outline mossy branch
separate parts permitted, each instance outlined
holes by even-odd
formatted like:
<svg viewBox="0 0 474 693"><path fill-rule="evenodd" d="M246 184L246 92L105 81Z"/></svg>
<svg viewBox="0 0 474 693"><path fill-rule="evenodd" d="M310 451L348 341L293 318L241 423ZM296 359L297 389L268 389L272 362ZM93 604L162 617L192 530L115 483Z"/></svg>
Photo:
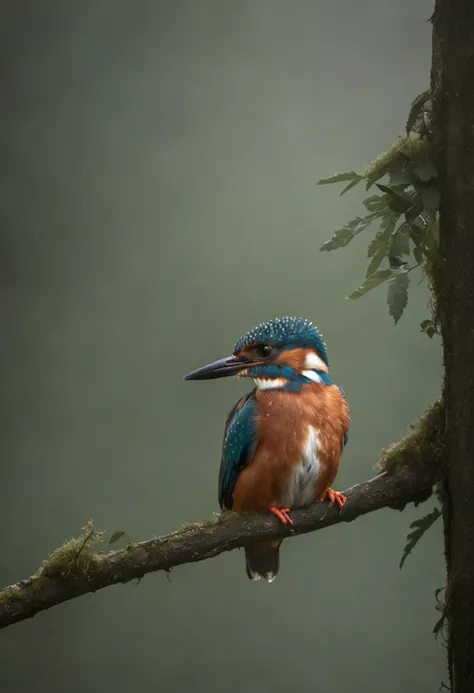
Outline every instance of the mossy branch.
<svg viewBox="0 0 474 693"><path fill-rule="evenodd" d="M351 522L358 517L385 507L402 510L409 502L420 503L431 496L434 484L442 477L441 454L444 411L441 402L431 406L411 433L383 453L379 466L384 469L379 475L344 492L348 499L341 513L325 503L316 503L307 508L292 511L296 531L290 534L271 514L249 515L225 514L213 521L185 526L168 535L129 545L123 549L97 554L94 549L104 533L95 531L91 521L86 525L81 536L66 543L54 551L37 572L28 579L0 590L0 629L31 617L39 612L87 593L95 592L108 586L142 578L145 574L161 570L166 571L181 564L201 561L254 542L312 532L342 522Z"/></svg>

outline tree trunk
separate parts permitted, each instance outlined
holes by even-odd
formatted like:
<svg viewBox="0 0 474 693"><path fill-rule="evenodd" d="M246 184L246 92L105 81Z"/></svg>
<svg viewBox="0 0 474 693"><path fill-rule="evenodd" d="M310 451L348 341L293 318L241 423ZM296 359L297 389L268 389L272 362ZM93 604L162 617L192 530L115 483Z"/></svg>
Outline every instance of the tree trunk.
<svg viewBox="0 0 474 693"><path fill-rule="evenodd" d="M474 689L474 0L437 0L433 17L433 63L432 70L433 124L441 195L440 214L440 265L436 272L439 316L443 336L445 371L444 395L446 408L446 451L449 464L446 485L445 527L448 574L446 596L449 637L448 645L452 693L472 693Z"/></svg>

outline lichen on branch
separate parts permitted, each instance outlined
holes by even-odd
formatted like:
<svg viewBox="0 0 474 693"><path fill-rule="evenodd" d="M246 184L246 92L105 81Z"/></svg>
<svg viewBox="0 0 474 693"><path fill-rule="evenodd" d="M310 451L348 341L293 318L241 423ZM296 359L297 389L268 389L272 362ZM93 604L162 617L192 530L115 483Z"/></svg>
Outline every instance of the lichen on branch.
<svg viewBox="0 0 474 693"><path fill-rule="evenodd" d="M15 584L4 588L0 592L0 609L8 607L12 611L17 603L34 600L37 595L41 594L47 581L58 578L67 580L81 577L85 574L91 575L101 568L102 555L93 551L106 532L103 531L95 531L92 520L89 520L78 537L70 539L52 552L48 558L44 560L41 567L30 577Z"/></svg>
<svg viewBox="0 0 474 693"><path fill-rule="evenodd" d="M445 412L443 403L441 399L436 401L428 407L418 421L410 426L410 431L405 437L382 452L376 467L381 471L391 471L395 465L410 465L414 464L425 465L435 465L441 469L445 463Z"/></svg>

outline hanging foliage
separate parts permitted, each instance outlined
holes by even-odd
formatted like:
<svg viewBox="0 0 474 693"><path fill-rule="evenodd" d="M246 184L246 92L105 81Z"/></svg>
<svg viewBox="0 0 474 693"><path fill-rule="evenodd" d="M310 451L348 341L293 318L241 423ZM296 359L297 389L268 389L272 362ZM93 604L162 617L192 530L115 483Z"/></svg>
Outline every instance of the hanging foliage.
<svg viewBox="0 0 474 693"><path fill-rule="evenodd" d="M387 283L387 300L389 313L396 324L400 319L407 304L410 279L410 272L419 267L428 267L437 250L438 240L438 219L439 197L437 174L432 158L433 149L431 141L431 103L428 91L413 100L406 128L407 134L397 140L390 150L379 157L362 172L351 171L337 174L319 181L318 185L346 183L341 195L361 183L365 183L366 191L375 186L379 192L363 200L367 215L356 218L334 232L331 238L322 245L321 250L330 251L346 246L358 235L370 228L376 231L369 242L367 254L369 261L364 282L349 295L349 299L357 299L381 284ZM423 321L420 329L431 337L437 331L432 321Z"/></svg>

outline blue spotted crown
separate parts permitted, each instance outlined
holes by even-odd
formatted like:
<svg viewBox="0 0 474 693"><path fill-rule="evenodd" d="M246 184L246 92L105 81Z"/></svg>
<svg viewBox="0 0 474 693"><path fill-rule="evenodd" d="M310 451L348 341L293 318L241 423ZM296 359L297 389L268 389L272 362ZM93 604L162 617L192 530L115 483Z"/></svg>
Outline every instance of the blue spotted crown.
<svg viewBox="0 0 474 693"><path fill-rule="evenodd" d="M284 317L275 319L259 324L240 338L235 345L234 349L234 353L253 345L267 343L277 347L292 348L304 347L313 348L327 365L328 363L328 358L326 345L319 331L315 325L307 319L291 317Z"/></svg>

